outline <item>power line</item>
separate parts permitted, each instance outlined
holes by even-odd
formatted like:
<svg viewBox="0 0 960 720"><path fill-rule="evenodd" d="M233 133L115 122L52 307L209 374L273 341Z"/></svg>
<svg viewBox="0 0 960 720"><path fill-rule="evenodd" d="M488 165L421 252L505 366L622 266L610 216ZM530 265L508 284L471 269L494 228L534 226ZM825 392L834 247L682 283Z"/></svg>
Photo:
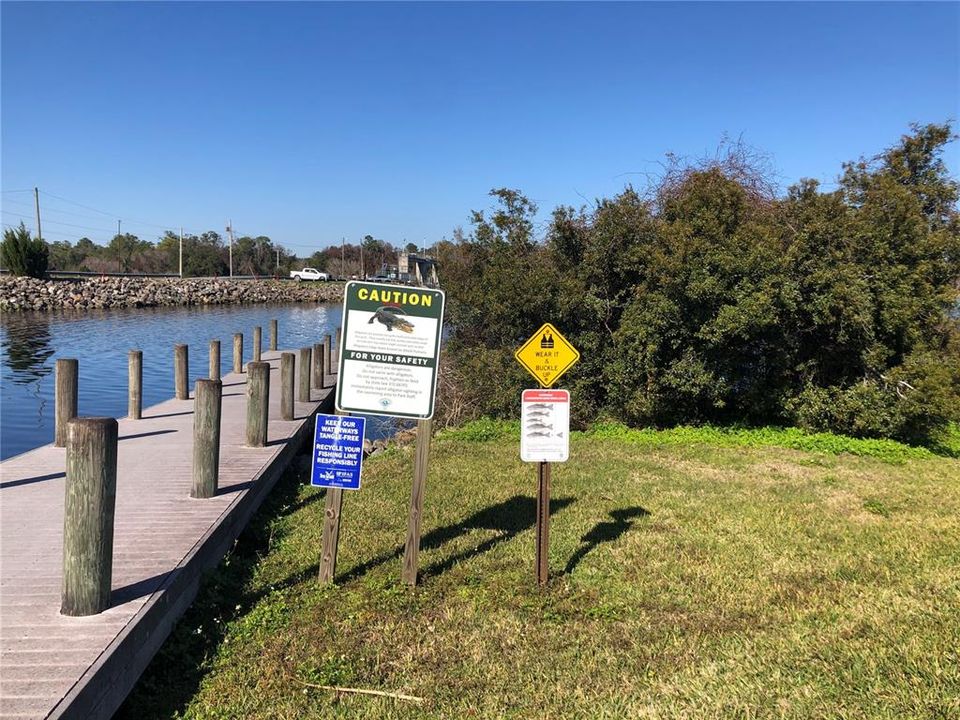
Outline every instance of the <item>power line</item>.
<svg viewBox="0 0 960 720"><path fill-rule="evenodd" d="M167 230L172 228L168 225L161 225L144 221L134 218L126 217L120 214L105 211L44 191L40 191L46 196L57 199L82 208L105 215L112 218L118 218L129 224L133 224Z"/></svg>
<svg viewBox="0 0 960 720"><path fill-rule="evenodd" d="M49 237L53 237L59 240L73 241L78 239L76 234L57 230L50 230L45 228L43 233L45 238ZM3 227L10 229L18 229L20 224L14 224L3 222ZM92 240L92 238L87 238Z"/></svg>
<svg viewBox="0 0 960 720"><path fill-rule="evenodd" d="M51 223L68 227L106 232L112 232L108 229L81 225L46 219L44 223ZM26 220L30 220L33 218L17 213L13 213L9 211L2 211L3 214L10 215Z"/></svg>
<svg viewBox="0 0 960 720"><path fill-rule="evenodd" d="M52 212L55 213L68 215L83 218L98 220L103 218L83 213L79 213L50 206L45 204L43 209L45 215ZM27 203L29 202L5 200L3 204L14 204L32 208L34 203Z"/></svg>

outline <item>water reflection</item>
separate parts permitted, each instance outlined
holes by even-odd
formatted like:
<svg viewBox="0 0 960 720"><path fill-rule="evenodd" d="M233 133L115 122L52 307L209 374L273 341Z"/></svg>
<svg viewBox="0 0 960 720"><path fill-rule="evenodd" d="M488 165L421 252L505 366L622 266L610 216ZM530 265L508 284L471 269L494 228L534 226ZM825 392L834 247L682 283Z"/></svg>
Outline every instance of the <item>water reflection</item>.
<svg viewBox="0 0 960 720"><path fill-rule="evenodd" d="M0 339L4 356L5 371L3 376L15 384L27 385L36 382L52 372L53 364L46 361L54 354L49 321L44 315L19 316L11 313L5 313L3 324L4 331Z"/></svg>
<svg viewBox="0 0 960 720"><path fill-rule="evenodd" d="M0 362L3 380L0 384L0 458L5 458L53 441L54 368L57 358L76 358L79 362L79 414L125 417L127 406L127 352L132 349L143 350L143 402L145 408L173 397L173 344L182 342L189 345L190 384L207 374L209 340L221 340L221 373L229 373L232 363L232 333L244 333L244 361L251 359L251 338L253 327L261 325L266 346L270 318L279 320L281 349L296 349L320 341L325 334L333 334L340 321L340 305L301 305L277 306L200 306L164 308L12 313L4 313L0 319ZM391 434L391 420L380 420L367 427L371 440Z"/></svg>

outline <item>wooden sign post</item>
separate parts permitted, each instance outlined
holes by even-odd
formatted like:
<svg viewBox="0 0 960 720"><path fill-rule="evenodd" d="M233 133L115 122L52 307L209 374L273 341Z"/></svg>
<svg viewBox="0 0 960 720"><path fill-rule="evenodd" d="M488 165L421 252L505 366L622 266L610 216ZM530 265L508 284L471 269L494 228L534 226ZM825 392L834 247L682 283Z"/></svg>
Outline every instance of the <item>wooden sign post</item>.
<svg viewBox="0 0 960 720"><path fill-rule="evenodd" d="M311 475L311 486L326 488L325 506L319 579L321 583L333 582L335 575L344 490L356 490L360 488L363 446L366 422L364 418L350 417L339 411L336 415L318 414L315 421L314 440L312 446L313 457Z"/></svg>
<svg viewBox="0 0 960 720"><path fill-rule="evenodd" d="M526 462L537 462L538 468L535 569L538 586L546 585L549 573L549 542L551 462L566 462L569 451L569 391L548 389L579 359L579 352L549 323L542 326L515 354L517 361L537 379L541 389L523 390L521 401L521 459Z"/></svg>
<svg viewBox="0 0 960 720"><path fill-rule="evenodd" d="M401 576L404 583L415 586L417 579L421 529L438 369L445 297L443 290L351 281L345 286L342 335L338 341L339 363L337 378L336 406L339 411L416 419L418 431L405 549Z"/></svg>
<svg viewBox="0 0 960 720"><path fill-rule="evenodd" d="M536 545L536 569L537 583L542 586L547 582L549 571L548 554L549 550L550 492L551 462L539 462L538 467L538 479Z"/></svg>
<svg viewBox="0 0 960 720"><path fill-rule="evenodd" d="M402 582L415 587L417 581L423 509L432 432L432 419L418 420L413 480L408 518L408 529L405 544L402 572Z"/></svg>

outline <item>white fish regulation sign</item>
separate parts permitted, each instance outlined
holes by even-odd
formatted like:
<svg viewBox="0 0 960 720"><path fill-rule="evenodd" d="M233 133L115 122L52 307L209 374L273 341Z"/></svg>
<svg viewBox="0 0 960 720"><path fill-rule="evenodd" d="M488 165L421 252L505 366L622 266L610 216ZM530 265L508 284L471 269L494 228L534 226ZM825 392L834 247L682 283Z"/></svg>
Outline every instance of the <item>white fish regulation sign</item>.
<svg viewBox="0 0 960 720"><path fill-rule="evenodd" d="M522 392L521 443L521 460L525 462L566 462L569 455L569 437L570 395L568 390L528 389Z"/></svg>

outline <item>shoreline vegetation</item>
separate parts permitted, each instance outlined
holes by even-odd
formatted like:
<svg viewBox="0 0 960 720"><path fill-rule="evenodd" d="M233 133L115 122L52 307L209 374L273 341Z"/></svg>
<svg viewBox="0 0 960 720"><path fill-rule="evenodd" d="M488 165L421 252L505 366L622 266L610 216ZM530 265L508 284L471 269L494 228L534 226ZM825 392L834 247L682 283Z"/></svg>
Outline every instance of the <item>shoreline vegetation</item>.
<svg viewBox="0 0 960 720"><path fill-rule="evenodd" d="M299 283L283 280L233 280L229 278L163 278L107 277L75 279L41 280L28 277L0 276L0 310L7 312L71 309L134 308L208 305L340 302L344 283Z"/></svg>
<svg viewBox="0 0 960 720"><path fill-rule="evenodd" d="M554 468L549 583L545 592L532 581L535 470L519 461L512 423L484 420L437 433L431 458L421 555L422 577L415 591L400 585L399 574L413 447L394 443L366 463L364 489L345 499L336 585L316 582L325 495L309 485L305 463L295 463L180 621L117 717L264 717L419 718L470 717L726 717L759 707L761 716L954 717L959 709L956 640L960 632L954 559L960 551L958 461L915 451L909 446L818 434L815 448L795 447L800 430L695 428L636 431L608 423L572 435L570 461Z"/></svg>

